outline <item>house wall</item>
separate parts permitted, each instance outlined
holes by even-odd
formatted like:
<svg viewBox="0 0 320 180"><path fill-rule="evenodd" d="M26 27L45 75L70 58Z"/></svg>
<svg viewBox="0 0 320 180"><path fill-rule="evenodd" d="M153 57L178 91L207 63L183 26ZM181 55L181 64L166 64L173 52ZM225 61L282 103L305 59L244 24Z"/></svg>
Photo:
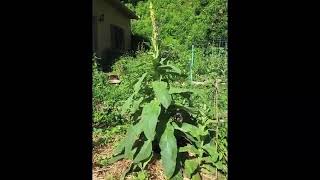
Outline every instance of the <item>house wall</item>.
<svg viewBox="0 0 320 180"><path fill-rule="evenodd" d="M104 14L104 21L102 22L97 21L97 52L98 56L102 56L105 51L111 48L110 24L113 24L122 28L124 31L125 50L129 50L131 47L131 38L130 19L126 16L124 15L108 3L108 1L102 0L93 0L93 16L96 16L98 19L101 14Z"/></svg>

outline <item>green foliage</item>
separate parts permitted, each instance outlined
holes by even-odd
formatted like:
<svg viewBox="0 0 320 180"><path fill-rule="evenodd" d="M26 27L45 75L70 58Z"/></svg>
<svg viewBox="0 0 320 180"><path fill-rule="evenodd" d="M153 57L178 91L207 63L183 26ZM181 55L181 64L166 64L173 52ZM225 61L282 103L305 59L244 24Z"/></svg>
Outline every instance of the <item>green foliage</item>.
<svg viewBox="0 0 320 180"><path fill-rule="evenodd" d="M187 177L190 178L192 177L192 175L198 167L198 160L196 159L189 159L185 161L185 172Z"/></svg>
<svg viewBox="0 0 320 180"><path fill-rule="evenodd" d="M93 128L93 145L94 147L98 147L100 146L108 143L114 141L117 136L121 137L126 131L128 127L128 125L117 125L117 126L106 129L98 128Z"/></svg>
<svg viewBox="0 0 320 180"><path fill-rule="evenodd" d="M113 159L107 162L112 162L121 158L125 158L133 160L132 165L128 171L138 168L143 171L145 167L155 152L155 148L160 148L161 160L166 177L174 179L181 171L179 164L183 165L185 174L192 179L201 179L199 172L200 169L206 169L211 170L215 168L226 174L226 136L221 134L221 132L226 133L225 129L218 120L213 119L219 119L220 109L225 107L221 105L220 92L223 88L217 86L221 80L218 82L220 78L226 81L226 70L219 74L220 68L198 74L200 79L203 75L212 73L213 77L208 77L212 82L205 86L201 87L194 87L184 81L185 73L177 67L172 65L173 58L169 57L163 57L163 52L159 43L158 33L155 18L155 14L150 3L150 14L153 27L151 40L153 48L151 59L144 56L147 60L143 66L150 67L139 74L141 75L135 78L134 84L130 84L132 89L131 94L123 104L121 117L131 120L132 124L128 130L125 138L121 141L114 154ZM206 61L201 63L209 66L226 65L222 62L223 56L219 57L211 56L211 58L220 62L213 63ZM182 164L183 160L177 156L183 156L188 157ZM198 71L205 65L199 64ZM207 107L214 107L216 108L212 111ZM210 91L209 95L205 94ZM171 1L168 1L169 6ZM181 117L176 116L180 114Z"/></svg>
<svg viewBox="0 0 320 180"><path fill-rule="evenodd" d="M223 0L199 0L195 1L183 0L162 0L160 1L153 1L158 17L158 25L161 27L160 31L161 37L160 37L162 45L169 46L177 48L177 46L184 46L184 48L190 48L192 44L193 44L199 47L206 47L210 43L212 44L214 39L219 38L227 39L227 1ZM152 33L152 29L149 25L151 24L149 16L149 11L148 7L150 0L146 0L135 3L127 2L140 18L139 20L132 23L133 28L133 33L146 37L151 37Z"/></svg>
<svg viewBox="0 0 320 180"><path fill-rule="evenodd" d="M135 174L133 178L133 180L147 180L148 178L148 176L146 172L144 171L140 171L136 173Z"/></svg>
<svg viewBox="0 0 320 180"><path fill-rule="evenodd" d="M161 160L166 176L175 179L182 179L182 172L192 179L201 179L199 171L204 170L211 173L217 170L227 176L227 82L227 52L223 49L215 47L214 40L218 38L227 38L227 2L223 0L199 0L195 1L183 0L169 0L153 1L153 8L157 10L150 13L149 9L151 0L124 0L122 1L141 18L132 22L132 30L134 35L138 35L147 38L150 42L152 52L138 52L135 57L126 55L119 58L113 66L111 73L119 75L121 82L118 86L107 83L107 74L100 71L95 63L93 69L93 118L94 136L100 137L93 143L104 144L115 134L123 134L126 129L126 135L119 143L112 158L104 160L102 164L106 165L123 158L132 159L133 163L124 174L139 169L134 175L136 179L148 179L147 175L144 169L154 154L156 149L160 148ZM194 81L207 83L200 85L192 85L187 80L190 62L192 45L195 45L194 54L195 60L192 68ZM119 124L125 125L119 129ZM185 161L179 157L186 157Z"/></svg>
<svg viewBox="0 0 320 180"><path fill-rule="evenodd" d="M165 82L159 81L155 81L151 83L155 94L156 99L159 100L162 105L163 105L167 110L170 105L172 100L167 87L167 83Z"/></svg>
<svg viewBox="0 0 320 180"><path fill-rule="evenodd" d="M97 129L103 129L115 126L121 124L127 124L132 121L121 114L125 113L132 114L134 110L140 103L135 101L134 107L129 107L122 109L123 104L130 96L134 91L133 86L137 81L146 71L151 71L152 67L152 59L149 55L145 53L140 53L136 58L129 56L124 56L116 62L113 66L113 70L112 74L116 74L120 77L121 83L118 85L108 84L108 74L101 71L98 67L96 63L96 58L93 59L94 63L93 70L93 127ZM129 113L127 111L131 110L132 111ZM127 104L129 105L129 101Z"/></svg>
<svg viewBox="0 0 320 180"><path fill-rule="evenodd" d="M162 135L159 144L161 151L161 158L164 169L165 175L168 177L172 177L174 173L176 165L177 151L177 141L174 135L174 130L173 126L169 123L168 123L163 134Z"/></svg>
<svg viewBox="0 0 320 180"><path fill-rule="evenodd" d="M159 114L160 116L161 109L159 101L155 100L152 101L144 106L141 115L141 121L143 130L145 135L148 140L153 140L155 135L155 131L158 119Z"/></svg>
<svg viewBox="0 0 320 180"><path fill-rule="evenodd" d="M132 162L137 163L138 163L149 158L152 152L152 141L150 140L146 140L148 141L145 141L142 147L141 148L141 149L134 159L134 161Z"/></svg>

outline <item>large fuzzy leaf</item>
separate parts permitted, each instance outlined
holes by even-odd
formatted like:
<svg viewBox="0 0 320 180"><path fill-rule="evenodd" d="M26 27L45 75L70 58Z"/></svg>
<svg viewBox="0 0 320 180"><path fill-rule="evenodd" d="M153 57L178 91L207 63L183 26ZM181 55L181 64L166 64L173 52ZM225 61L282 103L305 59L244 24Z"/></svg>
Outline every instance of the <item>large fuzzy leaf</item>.
<svg viewBox="0 0 320 180"><path fill-rule="evenodd" d="M121 115L124 115L130 107L132 103L134 95L133 93L125 102L123 106L122 107Z"/></svg>
<svg viewBox="0 0 320 180"><path fill-rule="evenodd" d="M192 135L192 136L197 138L200 139L201 132L199 128L193 125L186 123L182 123L182 124L181 128Z"/></svg>
<svg viewBox="0 0 320 180"><path fill-rule="evenodd" d="M167 109L170 105L172 100L171 95L170 95L167 87L167 83L162 81L154 81L153 83L152 81L152 86L155 93L156 98L158 99L163 106Z"/></svg>
<svg viewBox="0 0 320 180"><path fill-rule="evenodd" d="M190 135L185 132L188 132L178 126L174 121L172 124L174 128L182 132L184 132L186 137L187 137L187 139L197 144L199 144L199 142Z"/></svg>
<svg viewBox="0 0 320 180"><path fill-rule="evenodd" d="M202 180L202 179L199 173L197 173L193 175L191 179L192 180Z"/></svg>
<svg viewBox="0 0 320 180"><path fill-rule="evenodd" d="M153 156L153 152L152 151L150 155L147 159L143 160L142 165L142 169L146 169L145 168L150 161L151 161Z"/></svg>
<svg viewBox="0 0 320 180"><path fill-rule="evenodd" d="M141 97L141 98L133 102L131 109L130 108L130 113L133 114L139 109L140 105L143 100L143 97Z"/></svg>
<svg viewBox="0 0 320 180"><path fill-rule="evenodd" d="M176 125L175 124L175 129L177 129L183 132L188 133L199 140L200 139L200 135L201 135L200 129L193 125L186 123L182 123L182 126L180 127Z"/></svg>
<svg viewBox="0 0 320 180"><path fill-rule="evenodd" d="M215 147L216 146L210 143L207 144L202 147L208 152L211 157L213 162L216 162L218 158L218 154L219 155L217 151L217 148Z"/></svg>
<svg viewBox="0 0 320 180"><path fill-rule="evenodd" d="M158 101L152 100L154 101L152 101L144 106L142 112L141 116L141 120L143 131L148 140L153 140L155 135L155 129L157 124L158 118L158 117L160 114L161 109L160 105Z"/></svg>
<svg viewBox="0 0 320 180"><path fill-rule="evenodd" d="M141 88L142 81L143 81L147 74L148 73L144 73L139 79L138 81L134 86L134 90L136 95L137 94Z"/></svg>
<svg viewBox="0 0 320 180"><path fill-rule="evenodd" d="M161 157L162 163L164 170L165 174L168 178L172 177L172 176L174 173L176 165L177 151L177 144L176 139L174 135L174 130L173 126L169 123L168 123L166 128L160 139L160 143L159 144L161 151Z"/></svg>
<svg viewBox="0 0 320 180"><path fill-rule="evenodd" d="M194 154L198 154L199 152L199 150L192 145L189 144L183 147L180 147L179 150L179 152L186 152Z"/></svg>
<svg viewBox="0 0 320 180"><path fill-rule="evenodd" d="M152 152L152 142L151 140L147 140L144 144L141 149L137 155L134 160L134 163L137 163L146 159L149 158Z"/></svg>
<svg viewBox="0 0 320 180"><path fill-rule="evenodd" d="M173 180L182 180L183 179L183 175L181 171L177 171L179 172L170 179Z"/></svg>
<svg viewBox="0 0 320 180"><path fill-rule="evenodd" d="M147 74L148 73L144 73L139 79L137 83L134 86L134 93L127 99L122 107L121 115L125 115L125 114L127 111L131 106L132 105L134 96L137 95L138 92L140 91L142 82ZM140 100L139 98L138 103ZM136 105L135 103L134 105ZM135 108L134 106L133 108ZM131 111L132 113L132 110Z"/></svg>
<svg viewBox="0 0 320 180"><path fill-rule="evenodd" d="M129 159L133 159L134 152L133 154L132 149L132 148L134 144L139 137L139 136L142 131L142 124L140 122L135 125L130 127L128 130L125 140L125 146L124 144L125 150L125 157Z"/></svg>
<svg viewBox="0 0 320 180"><path fill-rule="evenodd" d="M191 176L195 171L198 167L198 163L197 159L189 159L185 161L185 167L184 165L186 176L189 178L191 178Z"/></svg>
<svg viewBox="0 0 320 180"><path fill-rule="evenodd" d="M220 170L221 170L225 167L224 166L221 161L217 161L219 162L214 163L215 167Z"/></svg>
<svg viewBox="0 0 320 180"><path fill-rule="evenodd" d="M124 158L124 157L123 153L122 155L115 156L103 162L102 161L102 165L104 165L105 166L113 163L119 161L119 160Z"/></svg>
<svg viewBox="0 0 320 180"><path fill-rule="evenodd" d="M120 141L120 142L113 152L114 155L117 155L121 153L125 147L126 142L126 138L124 138L124 139Z"/></svg>

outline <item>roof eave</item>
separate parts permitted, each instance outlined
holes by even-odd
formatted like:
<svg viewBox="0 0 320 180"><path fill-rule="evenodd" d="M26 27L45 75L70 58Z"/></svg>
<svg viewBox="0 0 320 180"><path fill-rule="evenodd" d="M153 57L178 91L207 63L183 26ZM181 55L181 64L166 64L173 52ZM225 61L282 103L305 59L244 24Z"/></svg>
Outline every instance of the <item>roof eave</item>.
<svg viewBox="0 0 320 180"><path fill-rule="evenodd" d="M131 19L135 19L138 20L139 18L136 14L127 7L122 3L118 0L107 0L107 2L111 3L113 5L125 14Z"/></svg>

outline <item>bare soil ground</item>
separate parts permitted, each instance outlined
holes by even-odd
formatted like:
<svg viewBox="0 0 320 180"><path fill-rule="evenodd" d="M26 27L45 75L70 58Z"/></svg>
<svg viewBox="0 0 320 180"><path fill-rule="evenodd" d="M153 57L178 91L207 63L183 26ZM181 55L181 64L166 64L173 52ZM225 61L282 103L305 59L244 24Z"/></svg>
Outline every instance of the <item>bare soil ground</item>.
<svg viewBox="0 0 320 180"><path fill-rule="evenodd" d="M113 143L110 143L98 149L94 150L93 155L93 180L103 180L112 179L116 180L120 179L121 176L129 166L131 162L128 160L120 160L112 164L105 167L100 167L97 162L100 158L104 158L109 157L111 156L113 149ZM147 170L148 174L150 180L165 180L165 176L161 165L159 156L154 156L156 157L152 159L147 166ZM132 179L132 176L128 175L129 176L125 179Z"/></svg>
<svg viewBox="0 0 320 180"><path fill-rule="evenodd" d="M119 180L121 176L127 169L130 165L130 160L120 160L112 164L105 167L101 167L97 162L102 158L109 158L112 154L113 149L115 145L113 144L115 143L108 143L108 144L93 150L93 180ZM148 179L151 180L166 180L161 164L159 155L155 155L153 159L151 160L147 166ZM213 180L217 179L215 175L210 175L202 173L201 172L202 180ZM128 180L132 180L133 176L129 174L126 178ZM189 180L191 179L185 178L182 180ZM222 180L224 178L218 178L218 180Z"/></svg>

